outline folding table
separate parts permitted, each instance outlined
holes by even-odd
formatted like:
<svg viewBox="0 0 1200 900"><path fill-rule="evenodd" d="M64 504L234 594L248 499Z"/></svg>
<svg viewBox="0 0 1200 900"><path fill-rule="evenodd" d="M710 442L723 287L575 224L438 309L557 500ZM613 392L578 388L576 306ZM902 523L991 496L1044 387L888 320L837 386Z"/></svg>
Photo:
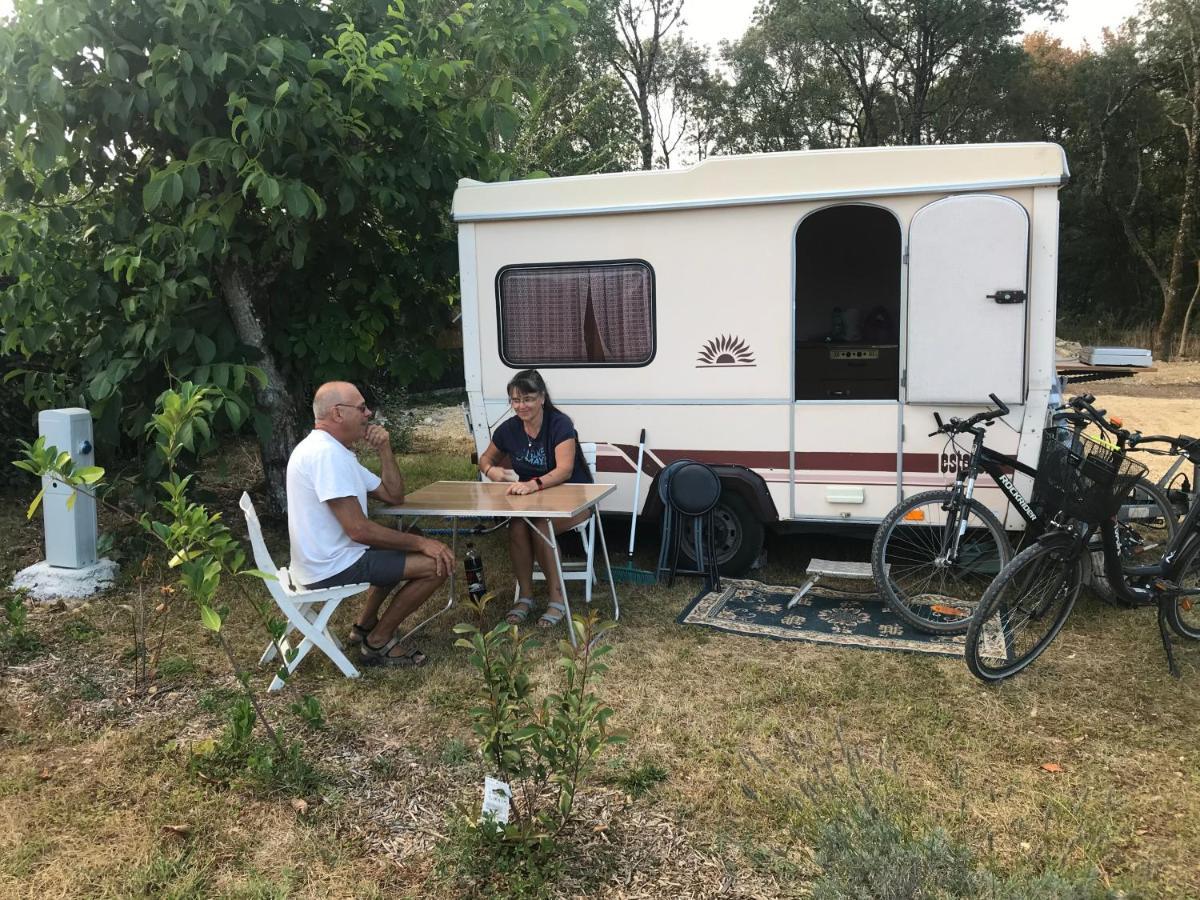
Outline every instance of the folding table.
<svg viewBox="0 0 1200 900"><path fill-rule="evenodd" d="M377 510L379 514L414 518L435 516L451 519L451 550L456 562L449 579L449 598L445 607L419 623L401 639L406 640L431 621L449 611L456 601L457 544L458 522L460 518L520 518L529 524L532 531L550 546L557 560L558 580L563 599L570 640L575 645L574 629L570 626L571 612L563 572L562 558L553 528L548 537L532 526L535 519L569 519L589 509L597 518L596 526L613 604L613 619L619 619L619 604L600 517L599 502L615 490L612 484L563 484L525 495L509 495L510 482L439 481L410 493L402 504Z"/></svg>

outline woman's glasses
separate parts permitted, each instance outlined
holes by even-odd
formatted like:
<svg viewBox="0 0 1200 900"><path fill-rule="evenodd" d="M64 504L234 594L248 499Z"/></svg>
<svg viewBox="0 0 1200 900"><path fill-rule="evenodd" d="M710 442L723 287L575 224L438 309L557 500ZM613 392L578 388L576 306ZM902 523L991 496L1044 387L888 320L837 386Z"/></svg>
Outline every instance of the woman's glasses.
<svg viewBox="0 0 1200 900"><path fill-rule="evenodd" d="M541 395L539 394L533 394L535 395L517 396L510 397L510 403L512 407L523 406L531 406L536 404Z"/></svg>

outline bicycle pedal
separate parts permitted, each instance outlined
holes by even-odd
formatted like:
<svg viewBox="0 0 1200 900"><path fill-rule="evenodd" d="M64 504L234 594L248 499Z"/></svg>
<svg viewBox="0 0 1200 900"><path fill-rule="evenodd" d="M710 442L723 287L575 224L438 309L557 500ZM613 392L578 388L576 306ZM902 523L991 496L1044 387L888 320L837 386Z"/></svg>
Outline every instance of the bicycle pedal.
<svg viewBox="0 0 1200 900"><path fill-rule="evenodd" d="M1159 592L1168 592L1178 590L1178 586L1162 578L1155 578L1152 583L1152 589Z"/></svg>

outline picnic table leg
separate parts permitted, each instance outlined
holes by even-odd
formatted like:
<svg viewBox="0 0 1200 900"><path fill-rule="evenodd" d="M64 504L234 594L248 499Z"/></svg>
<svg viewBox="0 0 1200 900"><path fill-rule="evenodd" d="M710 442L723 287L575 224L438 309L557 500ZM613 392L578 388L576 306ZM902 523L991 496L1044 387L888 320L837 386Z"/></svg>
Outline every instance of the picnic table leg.
<svg viewBox="0 0 1200 900"><path fill-rule="evenodd" d="M606 572L612 598L614 614L613 621L619 621L619 604L613 576L601 519L598 503L593 509L596 520L595 526L599 536L603 558L605 562Z"/></svg>
<svg viewBox="0 0 1200 900"><path fill-rule="evenodd" d="M448 580L448 600L445 606L419 623L400 638L401 643L406 642L418 631L430 622L446 613L454 606L456 597L456 575L457 567L456 562L452 562ZM456 549L457 539L458 517L451 517L451 545L452 559L456 561L457 557Z"/></svg>
<svg viewBox="0 0 1200 900"><path fill-rule="evenodd" d="M548 520L548 527L549 537L542 534L540 530L530 518L522 516L529 528L551 547L556 561L557 577L565 609L564 617L567 622L568 633L572 646L577 646L571 615L569 600L563 575L563 564L556 539L552 520Z"/></svg>

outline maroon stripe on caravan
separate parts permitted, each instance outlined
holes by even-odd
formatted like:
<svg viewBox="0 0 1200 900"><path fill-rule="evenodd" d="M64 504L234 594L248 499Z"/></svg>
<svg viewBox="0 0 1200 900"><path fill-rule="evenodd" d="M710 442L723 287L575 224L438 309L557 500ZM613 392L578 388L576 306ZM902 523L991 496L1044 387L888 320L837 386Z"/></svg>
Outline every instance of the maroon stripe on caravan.
<svg viewBox="0 0 1200 900"><path fill-rule="evenodd" d="M833 452L796 452L795 462L797 470L896 472L896 453ZM789 457L787 451L745 451L656 449L653 453L668 464L679 459L690 459L709 464L727 464L759 469L789 469ZM938 455L931 453L908 453L904 455L905 472L938 472Z"/></svg>
<svg viewBox="0 0 1200 900"><path fill-rule="evenodd" d="M715 465L736 465L754 469L789 469L789 461L787 451L660 450L654 450L655 455L668 463L681 459L688 459ZM798 471L830 471L895 472L895 453L873 453L797 452L796 467ZM938 473L939 455L930 453L909 453L904 455L905 473ZM598 472L631 473L635 471L635 465L622 457L609 455L597 457L596 466ZM643 462L643 472L653 478L662 468L647 453ZM626 445L612 444L635 461L637 448Z"/></svg>
<svg viewBox="0 0 1200 900"><path fill-rule="evenodd" d="M598 456L596 460L596 472L621 473L633 473L635 469L634 465L630 463L625 459L621 457L609 456Z"/></svg>
<svg viewBox="0 0 1200 900"><path fill-rule="evenodd" d="M601 468L598 459L597 464L598 471L636 472L636 461L638 457L638 449L636 445L618 444L614 443L610 445L625 454L634 463L627 463L623 460L617 460L616 465L624 467L618 468ZM659 463L649 456L648 452L643 455L642 471L651 477L657 475L663 468Z"/></svg>

